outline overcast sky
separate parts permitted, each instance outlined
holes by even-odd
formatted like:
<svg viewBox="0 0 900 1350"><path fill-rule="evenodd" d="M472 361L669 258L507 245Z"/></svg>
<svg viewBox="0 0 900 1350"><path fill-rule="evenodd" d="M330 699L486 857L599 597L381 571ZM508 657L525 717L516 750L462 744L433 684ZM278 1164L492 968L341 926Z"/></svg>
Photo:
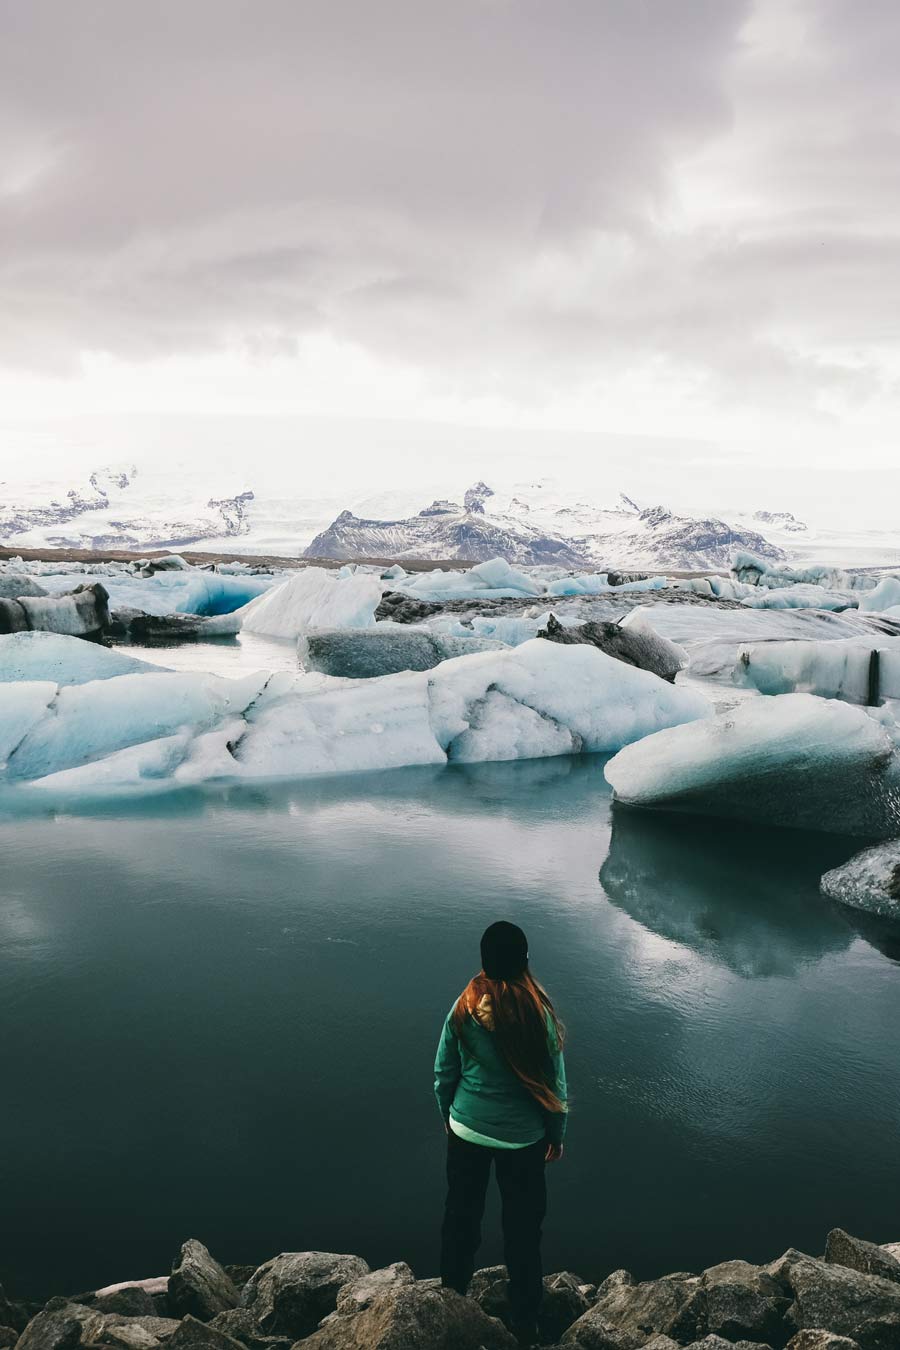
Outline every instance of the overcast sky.
<svg viewBox="0 0 900 1350"><path fill-rule="evenodd" d="M873 524L894 517L898 492L900 273L900 7L892 0L124 0L0 0L0 479L35 467L155 454L222 460L309 483L310 493L390 482L391 474L447 481L449 455L460 474L552 471L672 500L740 501L821 514L831 502ZM384 463L398 421L397 459Z"/></svg>

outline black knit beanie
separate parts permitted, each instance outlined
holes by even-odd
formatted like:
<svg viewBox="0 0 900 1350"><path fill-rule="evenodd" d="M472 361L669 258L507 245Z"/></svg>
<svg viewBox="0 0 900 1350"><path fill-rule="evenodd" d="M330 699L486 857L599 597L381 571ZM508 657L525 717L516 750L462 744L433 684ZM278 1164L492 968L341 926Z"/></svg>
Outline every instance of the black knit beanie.
<svg viewBox="0 0 900 1350"><path fill-rule="evenodd" d="M528 955L528 946L525 934L518 926L505 921L498 921L487 927L481 939L481 951L482 967L486 976L490 979L499 980L509 980L519 977L527 967Z"/></svg>

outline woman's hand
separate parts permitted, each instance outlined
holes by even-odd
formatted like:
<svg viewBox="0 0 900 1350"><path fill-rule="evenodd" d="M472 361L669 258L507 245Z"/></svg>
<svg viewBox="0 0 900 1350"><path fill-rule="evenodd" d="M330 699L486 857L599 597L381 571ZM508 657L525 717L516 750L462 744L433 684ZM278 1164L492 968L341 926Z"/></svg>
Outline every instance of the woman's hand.
<svg viewBox="0 0 900 1350"><path fill-rule="evenodd" d="M545 1162L554 1162L562 1159L564 1150L563 1144L548 1143L545 1153Z"/></svg>

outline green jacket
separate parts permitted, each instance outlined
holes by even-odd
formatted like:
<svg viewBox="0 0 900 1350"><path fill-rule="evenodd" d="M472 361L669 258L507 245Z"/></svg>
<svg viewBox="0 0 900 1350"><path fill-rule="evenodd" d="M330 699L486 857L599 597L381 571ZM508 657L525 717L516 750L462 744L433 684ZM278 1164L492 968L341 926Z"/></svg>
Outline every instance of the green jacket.
<svg viewBox="0 0 900 1350"><path fill-rule="evenodd" d="M481 999L477 1016L469 1014L458 1037L452 1022L453 1007L445 1020L435 1059L435 1094L443 1119L447 1122L451 1111L456 1120L481 1134L512 1143L528 1143L543 1129L545 1137L556 1145L562 1143L567 1123L567 1112L551 1112L542 1107L528 1091L502 1057L496 1046L489 1000ZM567 1098L564 1057L548 1013L548 1043L554 1076L553 1089L564 1104Z"/></svg>

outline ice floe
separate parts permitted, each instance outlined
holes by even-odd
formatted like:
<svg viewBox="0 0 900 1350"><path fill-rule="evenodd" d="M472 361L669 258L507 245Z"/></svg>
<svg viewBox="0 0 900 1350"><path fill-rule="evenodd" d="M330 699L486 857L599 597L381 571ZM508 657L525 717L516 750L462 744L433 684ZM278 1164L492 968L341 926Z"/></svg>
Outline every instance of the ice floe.
<svg viewBox="0 0 900 1350"><path fill-rule="evenodd" d="M39 631L0 635L0 684L22 681L51 680L60 686L85 684L90 681L103 680L124 674L154 672L164 668L81 638Z"/></svg>
<svg viewBox="0 0 900 1350"><path fill-rule="evenodd" d="M867 636L831 641L776 641L748 644L740 648L733 674L734 683L771 695L805 691L826 698L839 698L857 704L876 706L885 699L900 699L900 638Z"/></svg>
<svg viewBox="0 0 900 1350"><path fill-rule="evenodd" d="M340 628L365 628L375 623L375 612L384 588L378 576L371 573L359 572L341 575L332 570L311 567L303 569L246 606L238 613L244 632L286 639L296 638L309 629Z"/></svg>
<svg viewBox="0 0 900 1350"><path fill-rule="evenodd" d="M431 669L447 659L480 651L503 649L504 643L470 634L463 637L446 636L421 627L384 621L370 628L311 630L298 639L298 658L304 669L338 677L371 678L407 670L420 671Z"/></svg>
<svg viewBox="0 0 900 1350"><path fill-rule="evenodd" d="M851 907L900 923L900 839L895 838L886 843L869 848L856 855L842 866L825 873L821 883L822 891L831 898Z"/></svg>
<svg viewBox="0 0 900 1350"><path fill-rule="evenodd" d="M14 698L29 709L28 724L8 753L2 778L6 783L70 794L146 788L214 777L267 778L461 761L500 760L614 749L662 727L709 715L709 703L694 691L677 687L587 647L564 647L538 639L517 647L448 659L432 669L363 680L337 679L319 674L260 673L237 680L190 674L131 674L60 689L50 682L7 685Z"/></svg>
<svg viewBox="0 0 900 1350"><path fill-rule="evenodd" d="M900 756L897 749L898 727L883 711L871 713L849 704L804 693L794 693L754 699L709 719L659 732L623 749L606 765L605 774L619 802L633 806L737 818L753 824L767 824L884 837L900 831Z"/></svg>

